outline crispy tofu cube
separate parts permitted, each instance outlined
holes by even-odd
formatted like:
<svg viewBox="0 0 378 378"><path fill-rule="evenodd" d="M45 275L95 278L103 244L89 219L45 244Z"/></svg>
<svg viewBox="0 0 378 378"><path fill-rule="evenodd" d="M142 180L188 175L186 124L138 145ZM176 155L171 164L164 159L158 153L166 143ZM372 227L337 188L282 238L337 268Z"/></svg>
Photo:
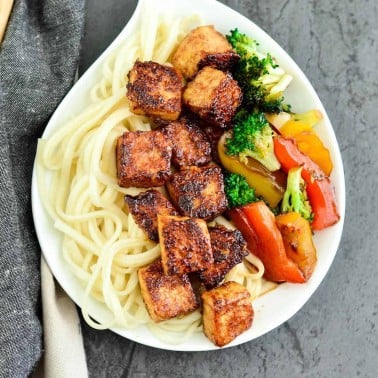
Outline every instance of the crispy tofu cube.
<svg viewBox="0 0 378 378"><path fill-rule="evenodd" d="M137 187L144 188L162 186L171 174L171 163L172 149L171 142L159 131L138 131L134 132L126 132L118 139L116 153L118 182L121 187Z"/></svg>
<svg viewBox="0 0 378 378"><path fill-rule="evenodd" d="M157 216L158 214L165 215L178 215L178 213L173 206L164 195L155 189L152 189L145 192L142 192L135 196L126 195L125 198L129 210L138 225L152 241L158 241L158 235Z"/></svg>
<svg viewBox="0 0 378 378"><path fill-rule="evenodd" d="M138 270L138 275L141 292L144 301L151 318L156 322L172 318L189 313L195 310L199 305L187 275L177 276L168 276L164 274L161 261L157 260L151 264Z"/></svg>
<svg viewBox="0 0 378 378"><path fill-rule="evenodd" d="M224 190L223 177L221 170L218 166L212 165L201 167L192 166L175 173L171 177L166 183L167 190L173 203L180 213L185 216L203 219L209 221L213 219L225 211L228 205Z"/></svg>
<svg viewBox="0 0 378 378"><path fill-rule="evenodd" d="M163 215L158 215L158 226L162 263L165 274L172 275L179 275L202 270L206 268L213 263L213 259L209 233L207 227L206 222L200 219Z"/></svg>
<svg viewBox="0 0 378 378"><path fill-rule="evenodd" d="M224 130L216 126L214 126L210 124L207 124L202 127L203 132L206 134L211 146L212 158L213 161L219 164L221 164L221 163L218 152L218 144L220 139L223 135L224 134Z"/></svg>
<svg viewBox="0 0 378 378"><path fill-rule="evenodd" d="M194 120L187 117L181 117L178 121L172 122L165 126L162 131L171 141L173 146L172 153L172 162L179 168L196 165L203 165L209 163L211 159L211 146L205 134L196 123Z"/></svg>
<svg viewBox="0 0 378 378"><path fill-rule="evenodd" d="M225 277L228 272L236 265L242 262L244 256L248 254L246 242L239 230L230 230L223 226L219 225L213 227L209 227L209 231L213 253L214 263L204 270L200 272L200 278L205 284L207 288L212 288L217 286Z"/></svg>
<svg viewBox="0 0 378 378"><path fill-rule="evenodd" d="M229 73L225 73L219 70L209 67L205 67L198 72L193 81L189 82L183 94L183 103L193 112L199 115L200 118L216 126L224 128L228 126L242 101L242 92L237 83Z"/></svg>
<svg viewBox="0 0 378 378"><path fill-rule="evenodd" d="M162 65L153 61L143 62L137 60L128 75L129 79L127 86L127 98L129 99L131 111L136 114L159 118L166 120L177 120L181 111L181 96L183 84L183 79L181 73L174 67Z"/></svg>
<svg viewBox="0 0 378 378"><path fill-rule="evenodd" d="M250 294L246 288L240 284L232 281L230 281L214 289L202 293L203 319L203 326L205 335L216 345L221 347L229 343L242 333L251 327L253 321L254 313L251 302Z"/></svg>
<svg viewBox="0 0 378 378"><path fill-rule="evenodd" d="M234 64L236 64L240 58L238 54L233 51L232 47L223 34L214 29L212 25L198 27L194 29L184 38L175 51L172 57L172 64L181 71L184 77L189 78L194 77L198 70L205 66L211 66L223 70L230 70Z"/></svg>

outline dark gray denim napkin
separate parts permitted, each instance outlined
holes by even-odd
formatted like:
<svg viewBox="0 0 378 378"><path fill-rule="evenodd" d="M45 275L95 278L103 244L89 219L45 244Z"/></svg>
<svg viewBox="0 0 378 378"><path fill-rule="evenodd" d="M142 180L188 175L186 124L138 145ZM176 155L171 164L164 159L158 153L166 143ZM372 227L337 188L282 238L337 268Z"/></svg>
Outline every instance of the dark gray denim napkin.
<svg viewBox="0 0 378 378"><path fill-rule="evenodd" d="M40 300L40 251L34 230L32 218L30 195L32 171L37 142L51 114L73 83L78 62L84 19L84 0L16 0L4 40L0 50L0 242L0 377L16 377L27 376L32 372L42 353L42 336Z"/></svg>

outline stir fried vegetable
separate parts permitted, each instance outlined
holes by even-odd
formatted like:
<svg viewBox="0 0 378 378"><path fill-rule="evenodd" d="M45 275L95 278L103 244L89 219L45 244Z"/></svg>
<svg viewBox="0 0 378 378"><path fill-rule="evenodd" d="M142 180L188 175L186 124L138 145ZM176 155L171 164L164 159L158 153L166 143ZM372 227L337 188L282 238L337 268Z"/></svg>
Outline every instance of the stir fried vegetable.
<svg viewBox="0 0 378 378"><path fill-rule="evenodd" d="M261 163L254 159L248 157L246 163L242 163L238 158L227 154L226 151L225 142L229 134L225 133L220 139L218 143L218 156L223 166L230 172L239 174L245 177L250 187L254 188L256 196L261 196L268 202L271 207L276 207L281 200L285 191L286 183L286 175L281 171L271 172L262 165Z"/></svg>
<svg viewBox="0 0 378 378"><path fill-rule="evenodd" d="M250 187L245 177L239 174L235 173L226 173L224 176L224 183L225 191L227 198L230 209L231 208L244 205L253 202L257 200L254 189Z"/></svg>
<svg viewBox="0 0 378 378"><path fill-rule="evenodd" d="M301 174L306 184L306 190L314 216L313 221L311 225L314 230L320 230L337 223L340 217L337 210L335 194L330 180L316 163L315 163L307 156L300 151L293 140L277 136L274 140L274 147L275 153L281 164L283 169L287 172L292 168L302 166Z"/></svg>
<svg viewBox="0 0 378 378"><path fill-rule="evenodd" d="M265 112L277 113L283 110L287 110L288 106L283 104L283 93L293 78L277 65L270 54L264 55L257 51L257 42L241 32L236 28L230 32L227 38L236 52L240 55L240 59L234 71L234 76L238 82L243 91L244 105L249 109L257 108Z"/></svg>
<svg viewBox="0 0 378 378"><path fill-rule="evenodd" d="M302 167L296 167L289 170L288 174L287 183L287 187L282 201L281 208L282 213L294 212L298 213L305 219L311 221L313 216L312 211L310 204L308 200L304 181L301 176Z"/></svg>
<svg viewBox="0 0 378 378"><path fill-rule="evenodd" d="M241 162L245 163L247 161L247 157L251 157L257 160L271 171L275 171L279 169L280 165L274 153L273 142L273 132L263 113L259 112L250 113L243 109L238 112L234 118L234 126L230 135L225 141L226 151L229 155L237 156Z"/></svg>

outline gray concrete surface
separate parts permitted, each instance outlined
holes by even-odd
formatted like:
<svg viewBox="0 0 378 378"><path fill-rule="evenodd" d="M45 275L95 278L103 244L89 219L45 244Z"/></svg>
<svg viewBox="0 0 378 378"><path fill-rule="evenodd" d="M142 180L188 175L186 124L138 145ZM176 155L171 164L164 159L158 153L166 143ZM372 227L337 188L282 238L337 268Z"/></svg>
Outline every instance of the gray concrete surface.
<svg viewBox="0 0 378 378"><path fill-rule="evenodd" d="M378 187L377 111L378 7L376 0L226 0L226 4L252 19L286 49L310 79L325 106L333 124L341 149L345 170L347 194L347 211L342 241L334 263L322 284L301 311L285 324L259 339L234 348L204 353L183 353L158 350L133 343L110 332L95 331L82 323L90 375L96 377L343 377L378 377L378 243L376 191ZM135 1L119 0L88 0L86 33L83 43L81 70L85 69L109 43L126 22Z"/></svg>

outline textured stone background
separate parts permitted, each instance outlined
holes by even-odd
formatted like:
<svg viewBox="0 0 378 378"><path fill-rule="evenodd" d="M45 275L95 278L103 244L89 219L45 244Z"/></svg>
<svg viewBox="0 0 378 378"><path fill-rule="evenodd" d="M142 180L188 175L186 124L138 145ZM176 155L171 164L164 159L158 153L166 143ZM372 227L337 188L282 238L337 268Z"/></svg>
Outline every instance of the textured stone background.
<svg viewBox="0 0 378 378"><path fill-rule="evenodd" d="M158 350L136 344L107 331L101 332L92 330L83 323L83 329L89 369L93 377L207 377L211 376L234 377L357 377L376 377L378 373L378 278L378 252L377 205L375 191L378 187L378 150L376 146L378 110L377 96L378 2L373 0L227 0L223 2L250 18L271 35L294 59L309 78L324 104L335 129L342 153L346 177L347 205L344 233L336 259L324 281L302 310L282 326L259 339L234 348L204 353L183 353ZM88 0L86 33L83 45L81 70L86 69L119 32L126 22L136 2L128 0Z"/></svg>

